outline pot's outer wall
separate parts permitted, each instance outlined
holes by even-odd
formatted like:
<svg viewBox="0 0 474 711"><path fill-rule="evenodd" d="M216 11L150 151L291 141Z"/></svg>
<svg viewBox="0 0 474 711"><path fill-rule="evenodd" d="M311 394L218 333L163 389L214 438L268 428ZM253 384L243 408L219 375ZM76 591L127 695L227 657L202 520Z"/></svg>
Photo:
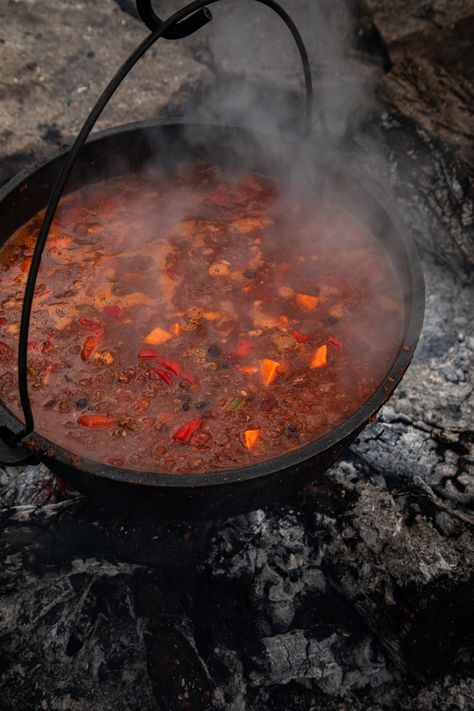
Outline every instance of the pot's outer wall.
<svg viewBox="0 0 474 711"><path fill-rule="evenodd" d="M80 491L96 497L102 503L118 510L152 512L167 518L201 518L235 514L287 499L298 489L315 479L331 465L390 396L411 360L421 329L424 310L424 283L416 249L396 215L387 197L367 176L356 175L321 149L314 155L294 137L273 136L242 128L183 122L152 121L118 127L97 134L85 145L66 190L73 191L82 185L146 167L168 171L181 162L203 160L220 163L234 170L255 170L266 174L287 177L289 162L296 164L316 191L327 191L329 181L337 197L343 190L345 207L361 217L385 244L396 266L405 290L405 331L398 355L384 382L364 406L333 432L289 454L241 470L190 475L149 474L124 470L81 458L35 435L31 439L44 453L43 460L52 472ZM62 161L63 153L48 162L22 173L0 190L0 244L4 243L17 228L45 206ZM13 417L4 408L0 410L0 424L18 428Z"/></svg>
<svg viewBox="0 0 474 711"><path fill-rule="evenodd" d="M114 481L95 476L54 459L44 458L44 464L55 474L72 487L106 504L108 508L129 514L154 515L163 520L195 520L204 518L215 519L232 516L276 504L291 503L300 489L319 478L326 471L357 436L357 431L316 458L309 459L304 462L261 477L244 481L206 487L194 486L175 488L147 486L145 474L143 485Z"/></svg>

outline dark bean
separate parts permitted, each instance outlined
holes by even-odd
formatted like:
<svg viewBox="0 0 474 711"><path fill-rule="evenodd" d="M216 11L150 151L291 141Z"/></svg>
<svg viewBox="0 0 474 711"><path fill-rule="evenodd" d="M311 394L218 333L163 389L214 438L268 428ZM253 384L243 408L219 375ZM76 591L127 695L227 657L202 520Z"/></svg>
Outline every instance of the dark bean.
<svg viewBox="0 0 474 711"><path fill-rule="evenodd" d="M87 397L82 397L78 399L76 403L76 408L79 410L81 410L88 406L88 402L89 402Z"/></svg>
<svg viewBox="0 0 474 711"><path fill-rule="evenodd" d="M327 325L333 325L337 324L339 320L338 318L334 316L328 315L325 320Z"/></svg>
<svg viewBox="0 0 474 711"><path fill-rule="evenodd" d="M209 357L212 358L217 358L220 356L221 352L221 348L216 344L212 344L208 346L207 352Z"/></svg>
<svg viewBox="0 0 474 711"><path fill-rule="evenodd" d="M266 398L260 403L260 410L265 412L269 412L270 411L274 408L277 403L277 400L272 396L270 396Z"/></svg>
<svg viewBox="0 0 474 711"><path fill-rule="evenodd" d="M56 403L58 401L55 399L51 399L44 404L44 408L47 409L52 409Z"/></svg>
<svg viewBox="0 0 474 711"><path fill-rule="evenodd" d="M298 433L298 428L294 425L290 423L286 423L286 428L288 435L292 436Z"/></svg>
<svg viewBox="0 0 474 711"><path fill-rule="evenodd" d="M195 404L195 408L199 410L206 408L208 404L206 401L200 401Z"/></svg>

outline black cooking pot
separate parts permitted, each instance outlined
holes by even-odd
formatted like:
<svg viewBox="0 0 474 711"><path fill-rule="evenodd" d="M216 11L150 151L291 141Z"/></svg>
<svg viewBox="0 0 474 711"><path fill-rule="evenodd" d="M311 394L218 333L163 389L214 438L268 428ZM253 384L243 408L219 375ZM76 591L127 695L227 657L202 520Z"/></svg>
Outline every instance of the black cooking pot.
<svg viewBox="0 0 474 711"><path fill-rule="evenodd" d="M329 434L293 452L241 469L204 474L180 475L135 472L106 465L79 457L34 433L27 439L40 449L37 455L52 472L80 491L99 497L104 504L133 512L144 510L168 517L211 517L251 510L274 501L288 499L291 493L307 484L328 468L387 400L401 379L412 357L421 329L424 306L423 278L414 244L394 214L393 207L375 184L365 176L357 176L330 153L308 157L307 145L301 146L296 139L274 136L245 128L180 121L169 122L153 121L118 127L95 135L82 149L68 187L68 193L86 184L143 168L151 160L158 161L161 170L174 170L181 163L204 160L223 165L230 170L251 170L280 178L287 175L289 157L299 165L299 177L304 170L313 190L334 193L346 208L364 222L383 243L399 274L405 296L405 320L400 348L391 368L375 393L355 414ZM0 191L0 243L4 243L15 230L45 206L65 155L61 154L41 166L23 172ZM16 432L19 423L3 407L0 411L0 424Z"/></svg>
<svg viewBox="0 0 474 711"><path fill-rule="evenodd" d="M0 246L19 227L47 205L46 213L34 251L26 285L19 338L18 369L19 389L25 422L23 428L0 402L0 463L17 463L27 460L33 448L35 461L42 460L51 471L79 490L96 496L106 505L131 512L148 511L167 518L207 517L227 515L257 508L275 501L284 500L327 469L387 400L400 380L412 357L421 329L424 306L424 285L416 249L396 216L390 202L377 185L366 176L355 175L340 154L331 150L324 118L320 111L320 121L323 141L309 142L313 91L308 56L301 37L293 21L275 0L256 0L272 10L282 19L293 36L302 62L306 89L305 140L248 128L179 121L170 122L154 121L122 126L97 134L85 144L88 135L110 98L133 66L159 38L178 39L194 32L213 18L208 8L220 0L195 0L162 22L155 13L149 0L137 0L138 14L151 31L119 69L92 109L71 149L40 166L26 170L0 191ZM117 468L82 458L46 440L34 431L34 419L27 387L27 343L32 301L42 252L61 194L91 183L143 168L151 161L163 171L174 171L179 164L204 160L238 171L250 170L287 181L303 181L306 191L313 190L320 197L323 192L360 219L383 243L398 272L405 293L405 320L400 348L391 368L375 393L353 416L329 434L295 451L253 466L234 470L195 475L147 474Z"/></svg>

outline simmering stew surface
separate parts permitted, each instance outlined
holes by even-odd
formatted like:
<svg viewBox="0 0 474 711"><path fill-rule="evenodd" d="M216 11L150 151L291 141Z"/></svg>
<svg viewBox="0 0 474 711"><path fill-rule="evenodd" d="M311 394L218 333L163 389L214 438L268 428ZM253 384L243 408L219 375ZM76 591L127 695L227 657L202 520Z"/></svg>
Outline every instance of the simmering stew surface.
<svg viewBox="0 0 474 711"><path fill-rule="evenodd" d="M171 175L131 174L76 191L63 199L49 236L38 279L28 348L29 384L38 434L70 451L111 465L143 471L184 474L242 467L289 452L329 432L359 409L384 379L399 350L404 315L403 298L395 271L380 241L338 205L284 195L278 183L251 173L234 177L209 164L193 164ZM11 412L20 416L16 364L20 312L31 255L43 214L39 214L20 228L0 251L0 399Z"/></svg>

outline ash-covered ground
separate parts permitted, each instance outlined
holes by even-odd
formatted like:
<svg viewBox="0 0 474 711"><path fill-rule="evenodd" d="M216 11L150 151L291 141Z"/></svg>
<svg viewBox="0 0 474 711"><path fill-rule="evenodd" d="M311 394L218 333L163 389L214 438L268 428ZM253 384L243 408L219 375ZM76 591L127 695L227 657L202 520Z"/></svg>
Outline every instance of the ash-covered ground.
<svg viewBox="0 0 474 711"><path fill-rule="evenodd" d="M382 183L419 244L426 280L426 318L416 355L395 395L342 459L291 505L201 524L146 522L103 511L58 484L42 466L0 470L0 709L90 711L214 710L251 711L359 709L474 710L473 647L474 613L473 547L474 507L473 445L474 261L473 155L474 119L472 42L474 6L469 0L420 2L378 0L322 2L287 0L283 4L301 25L317 75L316 90L334 133L357 141L354 161ZM145 33L128 2L61 2L50 4L27 0L2 4L0 142L3 179L71 137L107 78ZM300 108L301 83L296 56L287 48L285 35L259 11L252 22L253 2L225 3L214 8L215 19L199 36L162 46L127 85L102 124L218 107L224 116L259 93L280 106ZM237 30L245 28L245 52ZM162 13L177 4L165 0ZM229 86L235 87L234 100L229 102ZM245 71L245 92L238 77Z"/></svg>

